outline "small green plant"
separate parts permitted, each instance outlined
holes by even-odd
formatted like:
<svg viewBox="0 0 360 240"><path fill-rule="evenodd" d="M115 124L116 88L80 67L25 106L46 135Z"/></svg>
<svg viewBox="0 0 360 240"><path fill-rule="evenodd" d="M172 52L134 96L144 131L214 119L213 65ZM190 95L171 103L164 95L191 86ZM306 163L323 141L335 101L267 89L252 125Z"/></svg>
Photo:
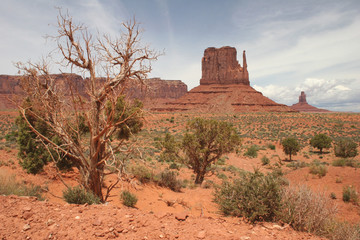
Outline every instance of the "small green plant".
<svg viewBox="0 0 360 240"><path fill-rule="evenodd" d="M269 144L267 145L269 149L274 150L276 149L274 148L276 148L274 144Z"/></svg>
<svg viewBox="0 0 360 240"><path fill-rule="evenodd" d="M128 207L130 207L134 208L138 200L136 196L137 195L135 195L130 192L126 190L125 190L121 192L120 197L121 200L123 204L124 205Z"/></svg>
<svg viewBox="0 0 360 240"><path fill-rule="evenodd" d="M335 156L345 158L351 157L355 157L358 154L357 149L357 145L353 140L349 139L341 139L335 143Z"/></svg>
<svg viewBox="0 0 360 240"><path fill-rule="evenodd" d="M93 204L98 204L100 203L100 199L95 195L91 192L86 191L85 189L80 186L76 186L74 187L70 187L64 190L63 192L63 196L66 202L72 204L84 204L86 203L90 205Z"/></svg>
<svg viewBox="0 0 360 240"><path fill-rule="evenodd" d="M298 161L294 161L286 165L288 167L294 170L298 170L297 169L306 167L309 165L305 162L301 161L297 160Z"/></svg>
<svg viewBox="0 0 360 240"><path fill-rule="evenodd" d="M256 158L258 153L257 153L259 149L260 148L256 145L251 145L244 154L244 156L247 156L252 158Z"/></svg>
<svg viewBox="0 0 360 240"><path fill-rule="evenodd" d="M269 158L265 156L264 155L261 159L262 165L268 165L270 162Z"/></svg>
<svg viewBox="0 0 360 240"><path fill-rule="evenodd" d="M224 180L225 180L229 178L223 173L221 173L217 175L218 178Z"/></svg>
<svg viewBox="0 0 360 240"><path fill-rule="evenodd" d="M347 186L343 188L343 201L346 202L351 202L355 204L358 204L358 194L356 190L353 186Z"/></svg>
<svg viewBox="0 0 360 240"><path fill-rule="evenodd" d="M330 193L330 198L333 199L337 199L336 194L333 192Z"/></svg>
<svg viewBox="0 0 360 240"><path fill-rule="evenodd" d="M159 186L166 187L172 190L172 191L179 192L181 191L182 183L180 180L178 180L175 172L167 170L162 171L157 177L158 178L157 182Z"/></svg>

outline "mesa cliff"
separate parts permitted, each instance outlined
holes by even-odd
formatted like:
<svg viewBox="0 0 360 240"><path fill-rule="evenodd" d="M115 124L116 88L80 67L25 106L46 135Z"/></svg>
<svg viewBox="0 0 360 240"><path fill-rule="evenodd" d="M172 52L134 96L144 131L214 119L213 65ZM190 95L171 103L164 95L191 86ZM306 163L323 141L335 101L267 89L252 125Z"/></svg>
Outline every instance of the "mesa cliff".
<svg viewBox="0 0 360 240"><path fill-rule="evenodd" d="M131 98L137 98L143 101L144 105L144 108L150 108L156 105L155 104L179 98L187 93L187 85L179 80L163 80L159 78L151 78L149 79L145 79L143 83L130 83L127 87L127 95ZM15 106L11 99L15 99L19 100L24 94L20 86L20 81L23 76L9 75L0 75L0 109L14 109ZM64 90L66 96L70 94L70 85L82 95L86 96L86 87L85 85L86 79L83 79L80 75L67 73L55 74L51 75L53 79L55 79L58 88ZM104 79L99 78L99 82Z"/></svg>
<svg viewBox="0 0 360 240"><path fill-rule="evenodd" d="M264 96L250 86L249 75L247 68L247 63L245 51L243 51L243 65L241 66L237 60L237 53L235 48L226 46L221 48L208 48L204 51L204 55L202 59L202 76L199 86L194 88L180 98L173 101L169 101L157 107L151 109L155 111L183 111L206 112L222 113L237 112L293 112L296 111L283 104L279 104Z"/></svg>
<svg viewBox="0 0 360 240"><path fill-rule="evenodd" d="M329 110L317 108L307 103L306 96L305 92L303 91L302 91L299 97L299 102L289 107L297 111L302 112L319 112L317 113L324 112L330 112Z"/></svg>

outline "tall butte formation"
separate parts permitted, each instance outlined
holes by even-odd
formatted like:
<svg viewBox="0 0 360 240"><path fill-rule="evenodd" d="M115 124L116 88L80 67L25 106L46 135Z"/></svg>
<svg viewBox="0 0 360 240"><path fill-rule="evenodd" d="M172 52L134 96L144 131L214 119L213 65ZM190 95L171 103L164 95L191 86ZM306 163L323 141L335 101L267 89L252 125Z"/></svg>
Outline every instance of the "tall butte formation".
<svg viewBox="0 0 360 240"><path fill-rule="evenodd" d="M235 48L226 46L218 49L213 47L205 49L202 61L202 76L199 86L192 89L186 94L178 99L152 109L156 111L184 111L207 112L249 112L253 111L272 112L293 112L294 110L285 105L279 104L262 95L262 93L257 91L250 86L249 77L247 66L245 51L243 53L243 68L237 60L237 53Z"/></svg>
<svg viewBox="0 0 360 240"><path fill-rule="evenodd" d="M293 109L300 112L330 112L329 110L317 108L313 106L308 104L306 99L306 95L304 91L302 91L299 97L299 102L290 106Z"/></svg>

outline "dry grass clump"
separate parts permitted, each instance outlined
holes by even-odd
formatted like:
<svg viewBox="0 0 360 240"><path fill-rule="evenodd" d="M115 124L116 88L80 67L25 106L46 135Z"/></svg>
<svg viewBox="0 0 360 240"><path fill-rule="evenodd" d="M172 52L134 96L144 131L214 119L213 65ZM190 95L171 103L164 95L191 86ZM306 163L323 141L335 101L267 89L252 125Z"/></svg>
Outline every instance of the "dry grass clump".
<svg viewBox="0 0 360 240"><path fill-rule="evenodd" d="M290 224L293 228L300 231L304 231L314 233L319 235L323 235L327 233L327 228L330 223L335 217L336 211L337 213L337 208L331 201L324 193L316 193L312 191L306 186L299 186L297 187L290 187L284 188L283 197L283 210L280 214L280 219L285 222Z"/></svg>

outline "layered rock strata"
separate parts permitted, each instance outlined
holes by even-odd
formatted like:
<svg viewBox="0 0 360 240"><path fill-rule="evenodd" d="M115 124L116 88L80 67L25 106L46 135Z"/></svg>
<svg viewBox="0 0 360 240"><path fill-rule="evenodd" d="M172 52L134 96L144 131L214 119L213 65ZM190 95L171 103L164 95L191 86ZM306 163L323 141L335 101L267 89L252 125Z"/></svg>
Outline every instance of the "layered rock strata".
<svg viewBox="0 0 360 240"><path fill-rule="evenodd" d="M294 110L285 105L279 104L264 96L250 86L245 50L243 53L243 67L241 67L236 58L236 49L232 47L223 47L218 49L213 47L205 49L202 61L202 76L199 86L191 90L185 95L176 100L167 102L163 105L152 108L155 111L183 111L206 112L220 113L239 112L252 112L256 111L263 112L293 112Z"/></svg>

